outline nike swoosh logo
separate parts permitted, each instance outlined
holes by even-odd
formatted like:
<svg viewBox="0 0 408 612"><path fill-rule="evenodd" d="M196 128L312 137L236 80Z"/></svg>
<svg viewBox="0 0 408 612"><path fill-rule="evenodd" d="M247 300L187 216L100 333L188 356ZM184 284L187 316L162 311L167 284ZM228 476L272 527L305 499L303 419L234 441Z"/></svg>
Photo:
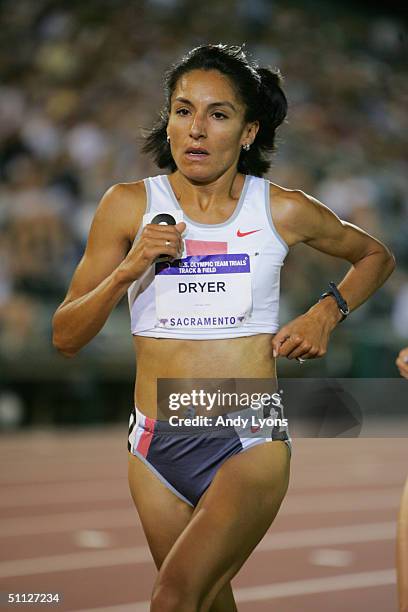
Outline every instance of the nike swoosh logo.
<svg viewBox="0 0 408 612"><path fill-rule="evenodd" d="M237 236L240 237L244 237L251 234L261 231L261 229L256 229L258 230L254 230L247 232L242 232L239 230L237 230Z"/></svg>

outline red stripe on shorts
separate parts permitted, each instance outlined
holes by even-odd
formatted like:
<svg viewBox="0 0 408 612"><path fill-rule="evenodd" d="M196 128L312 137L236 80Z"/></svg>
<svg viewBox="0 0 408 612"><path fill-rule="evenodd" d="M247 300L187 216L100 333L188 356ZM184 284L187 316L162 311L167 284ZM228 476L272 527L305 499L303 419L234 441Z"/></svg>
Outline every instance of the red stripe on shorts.
<svg viewBox="0 0 408 612"><path fill-rule="evenodd" d="M145 429L141 436L137 445L136 450L145 457L146 457L153 437L155 424L155 419L150 418L145 416L145 422L144 429Z"/></svg>

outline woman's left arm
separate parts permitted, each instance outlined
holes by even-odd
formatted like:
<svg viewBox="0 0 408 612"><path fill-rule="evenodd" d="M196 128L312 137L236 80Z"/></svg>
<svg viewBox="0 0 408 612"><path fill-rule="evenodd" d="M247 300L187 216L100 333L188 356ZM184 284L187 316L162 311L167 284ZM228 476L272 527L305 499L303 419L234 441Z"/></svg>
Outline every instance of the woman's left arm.
<svg viewBox="0 0 408 612"><path fill-rule="evenodd" d="M281 202L279 216L279 229L283 230L287 242L291 245L302 242L322 252L347 260L352 264L350 269L337 287L346 301L351 312L368 299L385 281L395 268L395 259L389 249L381 242L353 224L340 220L330 209L314 198L301 191L291 191L285 196L286 204ZM305 313L282 327L274 337L272 343L275 356L285 356L290 359L299 357L306 358L320 357L326 353L329 338L331 333L342 317L336 302L332 295L315 304Z"/></svg>

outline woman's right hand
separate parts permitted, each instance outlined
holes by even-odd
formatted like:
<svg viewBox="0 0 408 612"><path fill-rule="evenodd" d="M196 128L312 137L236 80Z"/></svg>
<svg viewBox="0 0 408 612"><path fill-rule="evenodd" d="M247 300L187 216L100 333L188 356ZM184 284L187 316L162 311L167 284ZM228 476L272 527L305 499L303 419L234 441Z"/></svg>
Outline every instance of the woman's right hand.
<svg viewBox="0 0 408 612"><path fill-rule="evenodd" d="M186 227L185 222L180 222L175 225L169 225L147 224L143 229L139 238L134 244L123 261L119 266L123 280L129 282L136 280L152 265L156 258L162 255L167 255L173 259L182 257L183 245L182 234Z"/></svg>

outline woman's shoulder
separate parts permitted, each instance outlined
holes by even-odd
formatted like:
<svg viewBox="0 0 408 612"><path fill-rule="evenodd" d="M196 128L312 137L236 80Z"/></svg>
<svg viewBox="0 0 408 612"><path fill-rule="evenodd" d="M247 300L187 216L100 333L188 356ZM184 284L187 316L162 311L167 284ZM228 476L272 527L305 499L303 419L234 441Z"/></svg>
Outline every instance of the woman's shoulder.
<svg viewBox="0 0 408 612"><path fill-rule="evenodd" d="M108 196L109 199L113 202L119 202L123 204L133 203L133 205L142 206L146 201L146 191L143 179L137 181L116 183L107 189L104 197Z"/></svg>
<svg viewBox="0 0 408 612"><path fill-rule="evenodd" d="M290 188L274 183L269 180L266 181L269 183L270 196L275 199L284 200L291 200L296 199L297 195L303 192L299 190Z"/></svg>
<svg viewBox="0 0 408 612"><path fill-rule="evenodd" d="M115 183L107 189L100 201L97 212L97 217L107 221L122 229L128 236L131 241L136 234L142 221L146 206L146 191L143 179L138 181Z"/></svg>
<svg viewBox="0 0 408 612"><path fill-rule="evenodd" d="M271 214L276 227L286 243L290 246L300 241L302 234L301 230L311 223L314 224L320 220L318 216L318 207L322 205L316 199L299 189L291 189L274 183L270 182L270 204Z"/></svg>

